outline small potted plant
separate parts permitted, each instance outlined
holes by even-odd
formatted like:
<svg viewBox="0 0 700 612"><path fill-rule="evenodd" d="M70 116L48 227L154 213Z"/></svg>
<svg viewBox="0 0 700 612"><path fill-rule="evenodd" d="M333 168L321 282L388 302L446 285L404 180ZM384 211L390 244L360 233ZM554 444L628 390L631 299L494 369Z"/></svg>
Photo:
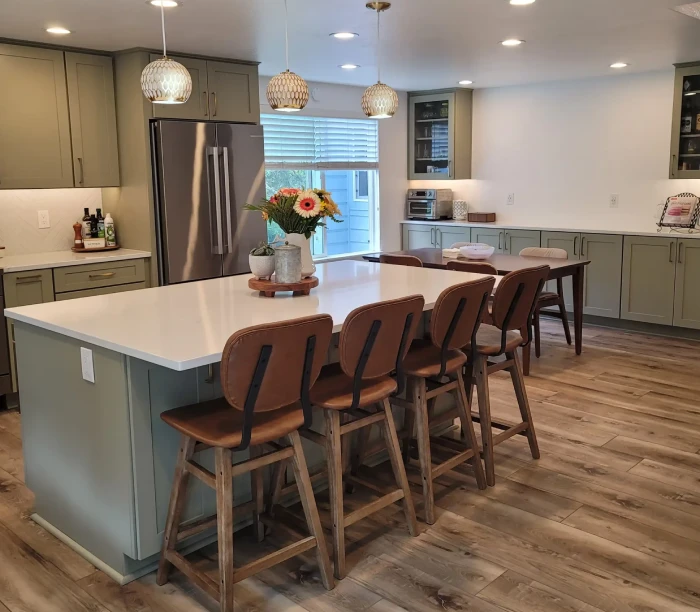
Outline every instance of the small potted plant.
<svg viewBox="0 0 700 612"><path fill-rule="evenodd" d="M275 263L274 250L270 244L266 243L262 243L252 250L249 255L249 264L253 275L259 279L270 279L275 269Z"/></svg>

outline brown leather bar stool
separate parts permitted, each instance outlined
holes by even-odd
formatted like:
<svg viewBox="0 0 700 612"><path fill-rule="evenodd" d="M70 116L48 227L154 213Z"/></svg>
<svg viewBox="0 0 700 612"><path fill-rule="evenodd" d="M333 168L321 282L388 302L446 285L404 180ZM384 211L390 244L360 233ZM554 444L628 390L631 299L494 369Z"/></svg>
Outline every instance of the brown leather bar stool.
<svg viewBox="0 0 700 612"><path fill-rule="evenodd" d="M456 260L448 262L446 268L450 270L493 275L498 275L498 271L492 264L481 261L458 261Z"/></svg>
<svg viewBox="0 0 700 612"><path fill-rule="evenodd" d="M157 577L158 585L166 584L171 564L219 602L221 612L233 612L233 584L315 547L323 585L330 590L334 586L327 549L298 430L311 424L310 390L317 379L327 355L333 324L330 316L320 315L268 325L253 327L235 333L227 342L222 357L221 368L222 398L164 412L160 418L182 434ZM240 568L233 568L233 477L253 472L253 501L235 510L241 513L253 512L258 531L262 535L259 523L263 509L261 469L281 461L291 461L305 514L310 536ZM218 557L220 577L217 583L187 560L175 547L179 542L214 526L218 527ZM190 524L180 525L190 475L217 491L217 515ZM216 474L211 472L193 460L195 453L214 447ZM232 453L250 448L251 458L233 466ZM290 446L282 446L275 441L286 437Z"/></svg>
<svg viewBox="0 0 700 612"><path fill-rule="evenodd" d="M387 264L400 265L412 267L423 267L422 261L417 257L409 255L389 254L380 254L380 263Z"/></svg>
<svg viewBox="0 0 700 612"><path fill-rule="evenodd" d="M533 458L539 458L539 450L524 382L522 369L516 348L528 346L531 341L531 322L538 298L549 274L549 265L513 272L503 277L494 294L490 324L483 324L479 329L475 339L464 350L473 355L473 363L467 364L468 395L471 401L473 385L477 387L479 414L472 416L480 421L487 484L492 487L495 483L494 456L494 446L518 434L527 436ZM505 369L510 373L522 419L520 423L515 425L496 422L491 420L488 375ZM495 363L489 360L503 355L506 359ZM494 437L492 427L503 431Z"/></svg>
<svg viewBox="0 0 700 612"><path fill-rule="evenodd" d="M419 295L360 307L349 314L341 332L339 342L340 363L325 366L311 393L311 400L314 405L324 409L325 423L325 436L306 430L302 435L325 446L327 457L333 540L334 573L336 578L341 579L345 576L345 528L402 499L410 535L418 535L417 521L401 453L389 397L399 391L398 382L389 375L396 370L398 380L403 380L402 363L415 334L424 305L424 298ZM382 425L384 438L398 488L390 491L381 490L382 496L348 514L344 510L343 479L347 466L342 455L342 437L358 431L361 446L365 444L372 425ZM364 485L364 481L348 473L347 482ZM356 454L356 465L363 453L362 447Z"/></svg>
<svg viewBox="0 0 700 612"><path fill-rule="evenodd" d="M404 404L407 409L407 427L412 436L414 416L417 427L417 441L423 487L426 523L431 524L435 523L433 484L435 479L468 460L472 466L479 489L486 489L486 482L472 419L470 404L463 380L462 369L470 357L460 349L470 343L474 345L481 320L496 281L492 276L478 280L453 286L442 292L434 307L430 324L430 340L415 340L404 362L404 372L408 378L412 401ZM453 440L430 436L429 402L434 403L438 396L450 392L454 395L466 446ZM439 452L451 455L446 461L433 466L431 451L431 441ZM449 420L454 420L453 410L446 413Z"/></svg>

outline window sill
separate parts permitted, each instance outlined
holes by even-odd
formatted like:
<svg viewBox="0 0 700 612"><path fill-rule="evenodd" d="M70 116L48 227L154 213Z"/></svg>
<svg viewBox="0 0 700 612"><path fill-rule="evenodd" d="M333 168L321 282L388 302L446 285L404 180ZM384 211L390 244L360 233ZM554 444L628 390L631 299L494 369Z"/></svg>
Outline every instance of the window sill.
<svg viewBox="0 0 700 612"><path fill-rule="evenodd" d="M377 252L375 248L374 250L368 250L357 252L345 254L341 254L332 256L323 256L313 259L313 263L325 263L342 260L360 258L364 255Z"/></svg>

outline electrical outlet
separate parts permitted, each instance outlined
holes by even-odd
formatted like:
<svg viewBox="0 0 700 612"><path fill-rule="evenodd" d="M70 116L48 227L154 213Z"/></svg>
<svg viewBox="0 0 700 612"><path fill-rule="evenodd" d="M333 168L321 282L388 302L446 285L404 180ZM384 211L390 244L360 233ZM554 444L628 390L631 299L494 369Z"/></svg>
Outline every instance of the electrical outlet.
<svg viewBox="0 0 700 612"><path fill-rule="evenodd" d="M514 205L515 201L515 194L513 193L509 194L508 193L507 201L507 205Z"/></svg>
<svg viewBox="0 0 700 612"><path fill-rule="evenodd" d="M49 211L45 210L39 210L38 213L38 228L43 229L50 228L50 224Z"/></svg>
<svg viewBox="0 0 700 612"><path fill-rule="evenodd" d="M94 365L93 358L93 354L92 350L82 347L81 348L81 362L82 376L84 380L91 383L95 383Z"/></svg>
<svg viewBox="0 0 700 612"><path fill-rule="evenodd" d="M610 208L618 208L619 206L619 195L617 194L612 194L610 197Z"/></svg>

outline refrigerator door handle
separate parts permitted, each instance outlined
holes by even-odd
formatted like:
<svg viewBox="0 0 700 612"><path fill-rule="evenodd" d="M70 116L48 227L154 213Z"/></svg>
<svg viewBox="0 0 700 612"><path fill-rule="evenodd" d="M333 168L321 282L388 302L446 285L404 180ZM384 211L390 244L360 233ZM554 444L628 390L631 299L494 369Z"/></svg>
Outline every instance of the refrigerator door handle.
<svg viewBox="0 0 700 612"><path fill-rule="evenodd" d="M219 167L219 151L218 147L208 147L208 153L213 156L214 187L215 203L215 230L217 242L212 245L212 252L216 255L223 255L223 230L222 217L221 194Z"/></svg>
<svg viewBox="0 0 700 612"><path fill-rule="evenodd" d="M224 182L224 188L226 212L226 224L227 252L232 255L233 251L233 243L232 220L233 211L231 205L231 191L229 167L229 152L228 147L222 147Z"/></svg>

